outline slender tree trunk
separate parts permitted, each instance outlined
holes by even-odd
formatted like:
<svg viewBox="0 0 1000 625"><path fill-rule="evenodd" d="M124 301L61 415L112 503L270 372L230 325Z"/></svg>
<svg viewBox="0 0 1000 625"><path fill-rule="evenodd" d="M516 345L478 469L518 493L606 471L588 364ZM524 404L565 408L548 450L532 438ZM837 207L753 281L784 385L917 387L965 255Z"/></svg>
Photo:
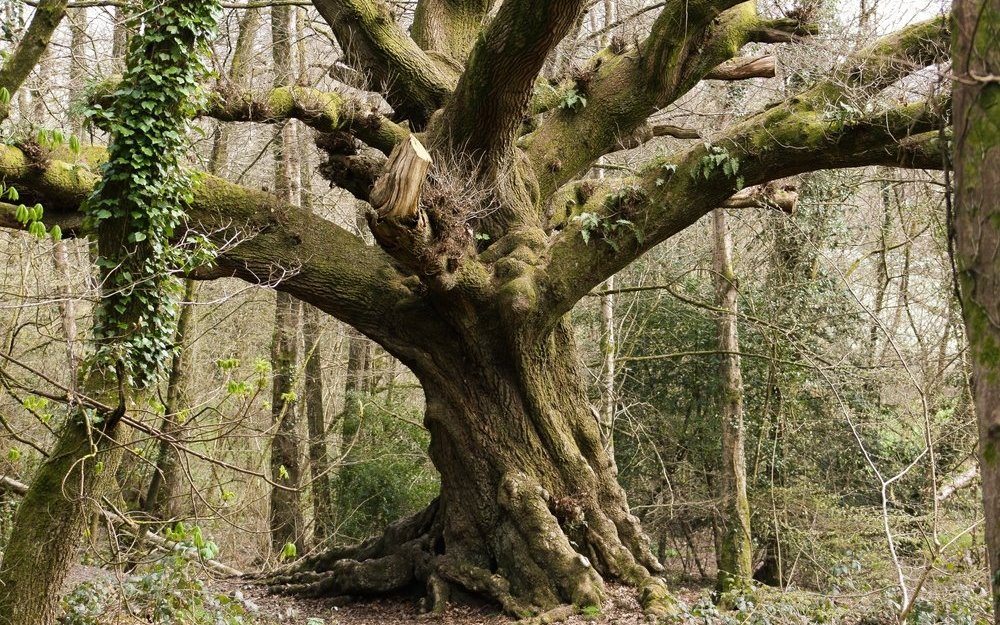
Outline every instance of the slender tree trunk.
<svg viewBox="0 0 1000 625"><path fill-rule="evenodd" d="M309 305L304 305L303 318L303 332L305 359L304 391L309 445L308 446L313 514L313 543L318 545L333 537L335 526L332 477L327 438L326 411L322 367L323 356L326 352L326 343L323 339L322 324L323 314L317 309ZM298 138L300 206L308 210L313 210L312 167L309 156L313 148L311 133L303 127ZM301 8L295 11L299 76L305 76L308 66L306 45L305 11Z"/></svg>
<svg viewBox="0 0 1000 625"><path fill-rule="evenodd" d="M719 482L721 514L719 520L718 554L719 568L717 587L722 593L739 587L752 577L752 550L749 503L747 498L743 414L743 391L737 327L737 302L738 294L732 261L733 245L725 211L717 208L712 214L714 237L714 277L717 306L722 310L718 322L718 330L720 357L720 407L722 450L722 468Z"/></svg>
<svg viewBox="0 0 1000 625"><path fill-rule="evenodd" d="M315 544L321 544L334 535L334 519L331 468L327 443L327 431L325 415L324 390L322 375L322 355L325 351L322 339L321 312L310 306L306 306L304 313L303 333L306 363L305 361L304 391L309 439L309 451L312 505L313 509L313 532Z"/></svg>
<svg viewBox="0 0 1000 625"><path fill-rule="evenodd" d="M88 9L83 8L69 10L68 17L71 31L69 81L72 94L81 93L85 85L88 67L86 48L87 41ZM78 116L70 116L68 120L68 129L72 135L80 136L82 128L82 119Z"/></svg>
<svg viewBox="0 0 1000 625"><path fill-rule="evenodd" d="M1000 46L996 45L1000 30L1000 0L958 0L953 4L954 32L954 82L955 207L954 230L963 314L970 347L973 386L979 433L979 448L985 516L985 534L995 617L1000 623L1000 263L1000 85Z"/></svg>
<svg viewBox="0 0 1000 625"><path fill-rule="evenodd" d="M127 53L130 36L126 23L126 10L120 6L116 6L113 11L114 21L112 40L112 57L115 63L119 65L118 69L124 66Z"/></svg>
<svg viewBox="0 0 1000 625"><path fill-rule="evenodd" d="M255 36L262 22L261 9L253 8L245 11L239 22L237 40L234 48L228 78L229 84L238 89L246 89L250 87L253 68L250 57L253 47ZM224 123L219 123L216 128L215 137L209 163L210 172L223 178L227 174L229 162L231 127Z"/></svg>
<svg viewBox="0 0 1000 625"><path fill-rule="evenodd" d="M270 462L272 478L279 486L272 487L270 502L270 524L273 546L280 551L286 544L293 543L300 552L304 545L304 536L301 503L298 489L301 483L301 453L299 447L297 404L294 390L298 353L298 322L301 315L301 304L289 295L278 292L276 299L274 330L271 355L273 380L272 397L272 415L275 431L271 441Z"/></svg>
<svg viewBox="0 0 1000 625"><path fill-rule="evenodd" d="M193 355L189 341L195 330L194 301L197 293L194 280L187 279L185 283L185 293L177 323L174 341L177 348L172 359L168 380L165 410L160 430L175 440L182 439L184 412L189 406L193 368ZM145 511L154 518L163 520L180 518L183 514L181 497L182 475L178 451L165 440L160 440L156 464L145 498Z"/></svg>
<svg viewBox="0 0 1000 625"><path fill-rule="evenodd" d="M276 296L274 329L271 355L273 376L272 401L272 417L275 430L270 450L270 463L272 478L277 484L287 488L273 487L270 500L270 524L273 546L279 551L288 543L294 544L298 552L304 548L303 520L299 491L301 480L301 453L299 447L297 403L295 393L295 380L298 361L298 330L301 318L301 304L287 293L278 292ZM289 6L276 6L271 8L272 48L275 74L274 86L285 86L291 83L291 36L290 27L291 11ZM275 165L275 194L287 202L296 202L293 186L296 180L292 155L297 147L294 137L294 126L289 121L280 128L274 151Z"/></svg>
<svg viewBox="0 0 1000 625"><path fill-rule="evenodd" d="M79 357L77 343L77 320L76 301L70 289L71 279L69 271L69 261L66 241L60 240L53 245L53 262L59 282L57 290L60 298L59 304L63 333L66 343L67 369L70 373L67 386L75 389L77 380L75 376Z"/></svg>
<svg viewBox="0 0 1000 625"><path fill-rule="evenodd" d="M616 407L616 359L617 355L616 334L614 311L614 295L609 292L601 296L601 348L604 360L601 376L602 403L599 414L601 436L603 444L610 457L614 460L614 447L613 432ZM604 290L614 290L615 279L611 277L604 284Z"/></svg>
<svg viewBox="0 0 1000 625"><path fill-rule="evenodd" d="M340 424L341 454L334 498L337 504L337 517L332 525L336 526L352 510L353 502L349 495L353 492L353 484L356 472L361 469L357 466L360 459L357 447L362 423L365 396L370 378L371 341L355 329L347 327L347 343L348 357L344 380L344 394L343 407L337 418Z"/></svg>
<svg viewBox="0 0 1000 625"><path fill-rule="evenodd" d="M881 359L879 338L881 333L880 317L883 311L886 295L890 282L888 266L888 257L893 223L890 190L887 183L882 183L880 194L883 217L880 233L880 247L878 251L877 276L878 280L872 312L873 317L869 333L870 365L875 366Z"/></svg>

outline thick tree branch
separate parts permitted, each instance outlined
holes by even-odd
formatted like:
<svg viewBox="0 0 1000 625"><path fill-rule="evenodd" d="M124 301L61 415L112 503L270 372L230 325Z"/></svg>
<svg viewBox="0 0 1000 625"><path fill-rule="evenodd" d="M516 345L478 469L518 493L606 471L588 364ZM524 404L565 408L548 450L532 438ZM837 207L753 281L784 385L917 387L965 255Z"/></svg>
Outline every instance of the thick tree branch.
<svg viewBox="0 0 1000 625"><path fill-rule="evenodd" d="M949 59L950 26L947 17L941 16L926 21L910 25L894 33L881 38L851 57L837 68L829 79L816 87L827 92L848 92L859 89L861 95L877 93L917 70Z"/></svg>
<svg viewBox="0 0 1000 625"><path fill-rule="evenodd" d="M668 136L678 139L700 139L701 137L697 130L690 128L681 127L669 124L658 124L654 125L647 123L643 123L634 132L631 136L620 141L619 148L623 150L633 149L650 141L655 138Z"/></svg>
<svg viewBox="0 0 1000 625"><path fill-rule="evenodd" d="M771 20L764 20L749 32L749 42L764 43L795 43L806 37L815 35L820 32L816 24L804 23L794 18L779 18Z"/></svg>
<svg viewBox="0 0 1000 625"><path fill-rule="evenodd" d="M284 203L269 193L247 189L208 174L200 174L188 218L188 227L209 236L223 250L214 268L199 270L199 278L234 276L249 282L271 285L313 305L357 328L403 359L421 358L396 332L411 331L418 320L391 321L406 307L422 306L388 256L342 228L303 209ZM59 161L33 161L15 146L0 146L0 176L21 192L22 200L44 204L46 225L64 224L69 228L80 227L80 204L90 195L98 179L88 168ZM5 207L0 206L0 224L9 225Z"/></svg>
<svg viewBox="0 0 1000 625"><path fill-rule="evenodd" d="M395 123L371 108L365 109L348 97L337 93L299 86L280 87L253 92L240 88L235 81L222 82L209 96L206 107L202 114L226 122L244 122L275 123L290 119L296 119L321 132L343 131L387 154L410 134L404 126ZM105 108L109 108L120 85L119 78L113 78L91 88L90 100Z"/></svg>
<svg viewBox="0 0 1000 625"><path fill-rule="evenodd" d="M271 123L289 119L296 119L321 132L345 131L367 144L387 154L409 135L409 131L373 110L362 110L353 102L338 94L305 87L282 87L259 93L232 91L217 91L211 99L205 114L220 120L232 122L247 121Z"/></svg>
<svg viewBox="0 0 1000 625"><path fill-rule="evenodd" d="M357 199L368 202L372 188L382 172L387 160L386 156L376 149L365 146L359 148L353 145L346 145L342 138L335 134L331 135L320 135L317 139L317 146L327 151L327 161L319 166L320 173L333 184L348 191Z"/></svg>
<svg viewBox="0 0 1000 625"><path fill-rule="evenodd" d="M540 308L552 323L588 291L656 245L689 226L716 207L725 205L740 188L815 170L876 165L930 169L941 167L940 123L941 102L922 102L850 119L833 119L798 100L789 101L743 121L713 145L698 144L676 159L663 159L635 178L606 181L583 192L562 192L553 198L553 220L565 226L550 246L551 261L538 291L550 294L552 300ZM584 212L595 214L598 226L593 219L573 219ZM590 228L586 240L581 231Z"/></svg>
<svg viewBox="0 0 1000 625"><path fill-rule="evenodd" d="M480 31L496 0L420 0L416 7L411 31L414 41L423 49L437 55L456 67L463 67Z"/></svg>
<svg viewBox="0 0 1000 625"><path fill-rule="evenodd" d="M694 48L676 43L673 55L667 52L670 43L658 42L659 57L664 59L659 65L650 60L642 67L626 58L601 65L588 87L588 106L579 112L553 114L526 142L543 197L590 166L597 157L621 147L624 136L628 136L643 123L650 113L670 103L735 55L746 42L760 39L763 32L775 33L776 28L796 37L813 29L791 19L765 20L759 18L752 3L744 3L725 12L703 30ZM810 97L834 104L855 90L862 89L864 94L876 93L917 69L942 60L947 50L948 34L944 18L936 18L907 28L881 39L852 57L835 70L834 77L813 87ZM649 46L661 34L655 29L643 46ZM659 25L672 7L668 6L658 20ZM660 85L652 92L643 89L652 84ZM646 76L660 77L659 83L651 82ZM648 67L658 68L652 75Z"/></svg>
<svg viewBox="0 0 1000 625"><path fill-rule="evenodd" d="M715 3L705 0L694 4L677 0L668 3L658 18L649 37L635 50L604 50L591 60L586 72L589 80L575 87L587 96L587 105L579 109L560 109L550 114L538 130L523 141L539 185L541 198L547 198L560 186L588 169L599 156L622 148L653 113L675 101L721 65L734 58L762 25L772 23L758 17L754 2L745 2L727 10L734 2Z"/></svg>
<svg viewBox="0 0 1000 625"><path fill-rule="evenodd" d="M421 195L432 161L426 150L416 138L412 136L392 152L382 174L375 183L369 197L373 210L369 218L369 226L379 245L411 271L419 275L432 275L444 271L437 257L427 253L434 234L427 216L420 206Z"/></svg>
<svg viewBox="0 0 1000 625"><path fill-rule="evenodd" d="M9 114L11 97L21 86L44 53L53 33L60 23L65 14L68 2L64 0L42 0L38 4L31 21L23 36L11 54L6 57L0 70L0 88L5 89L8 97L0 102L0 121L7 118Z"/></svg>
<svg viewBox="0 0 1000 625"><path fill-rule="evenodd" d="M745 189L735 194L720 205L725 208L774 208L788 214L794 213L798 199L798 194L794 186L777 186L769 184L761 187Z"/></svg>
<svg viewBox="0 0 1000 625"><path fill-rule="evenodd" d="M416 126L422 126L434 111L441 106L450 93L456 77L445 65L434 61L400 27L387 7L378 0L315 0L313 4L331 28L350 65L372 80L372 88L382 91L399 116L408 119Z"/></svg>
<svg viewBox="0 0 1000 625"><path fill-rule="evenodd" d="M536 78L549 52L569 31L585 3L581 0L507 0L478 39L452 97L444 110L436 132L445 142L478 158L492 160L499 155L505 161L527 107Z"/></svg>

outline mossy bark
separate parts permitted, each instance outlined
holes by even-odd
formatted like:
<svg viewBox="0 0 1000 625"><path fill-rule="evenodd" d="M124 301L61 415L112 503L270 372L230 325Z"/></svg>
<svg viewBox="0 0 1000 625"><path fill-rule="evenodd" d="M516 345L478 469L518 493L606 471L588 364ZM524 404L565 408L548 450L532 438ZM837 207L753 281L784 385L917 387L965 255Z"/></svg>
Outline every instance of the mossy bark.
<svg viewBox="0 0 1000 625"><path fill-rule="evenodd" d="M953 51L955 80L953 98L955 138L955 205L954 228L961 297L971 359L974 393L979 433L979 448L985 516L985 537L990 566L993 602L996 618L1000 620L1000 266L997 259L1000 254L1000 84L996 78L1000 73L1000 48L996 44L1000 35L1000 0L959 0L953 8L955 38Z"/></svg>
<svg viewBox="0 0 1000 625"><path fill-rule="evenodd" d="M378 0L318 0L313 4L322 17L327 21L343 50L348 63L371 78L373 82L384 90L387 100L400 115L410 120L413 125L421 126L449 95L455 79L454 71L436 62L415 44L397 23L386 5Z"/></svg>
<svg viewBox="0 0 1000 625"><path fill-rule="evenodd" d="M752 577L752 545L744 447L743 402L743 388L737 324L737 306L738 290L733 268L733 243L724 209L717 209L712 213L715 244L714 257L716 304L721 310L718 321L718 345L720 353L719 382L719 397L722 457L719 483L720 513L717 520L718 544L718 568L717 589L723 593L744 587Z"/></svg>
<svg viewBox="0 0 1000 625"><path fill-rule="evenodd" d="M420 516L389 528L385 535L357 549L334 551L303 562L296 570L273 580L287 591L333 595L382 594L417 585L424 586L432 608L441 607L455 592L482 594L500 603L508 613L522 616L563 603L601 606L604 579L615 579L644 588L644 599L654 612L669 613L675 605L660 581L650 575L659 567L617 481L614 465L604 448L577 369L577 358L569 323L561 320L552 332L537 333L537 326L508 303L516 284L497 297L456 306L436 306L446 316L440 332L412 338L423 346L423 357L402 359L421 380L426 396L425 424L431 434L430 455L441 476L441 493L434 505ZM458 296L452 291L441 298Z"/></svg>
<svg viewBox="0 0 1000 625"><path fill-rule="evenodd" d="M109 428L88 427L81 410L73 410L69 415L49 456L37 471L26 495L19 504L14 520L14 529L0 565L0 625L53 625L59 613L59 603L63 582L77 555L77 547L103 493L109 492L115 481L115 468L121 456L117 443L117 428L113 423Z"/></svg>
<svg viewBox="0 0 1000 625"><path fill-rule="evenodd" d="M446 63L458 69L463 67L487 16L496 0L421 0L416 6L411 33L414 40L421 48L441 56Z"/></svg>
<svg viewBox="0 0 1000 625"><path fill-rule="evenodd" d="M27 78L46 50L52 35L62 20L69 4L67 0L42 0L38 5L28 27L16 48L6 57L0 70L0 88L6 89L9 96L13 95ZM0 121L9 115L10 101L9 97L5 102L0 102Z"/></svg>

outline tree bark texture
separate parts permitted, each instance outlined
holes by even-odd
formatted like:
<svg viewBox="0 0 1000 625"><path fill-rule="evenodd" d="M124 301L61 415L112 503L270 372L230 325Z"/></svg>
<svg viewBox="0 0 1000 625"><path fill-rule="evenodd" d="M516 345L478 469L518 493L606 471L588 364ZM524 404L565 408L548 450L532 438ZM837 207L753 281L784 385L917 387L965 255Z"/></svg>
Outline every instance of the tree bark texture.
<svg viewBox="0 0 1000 625"><path fill-rule="evenodd" d="M194 308L196 293L195 282L189 279L185 281L184 299L178 317L174 341L176 350L172 359L167 384L167 393L163 419L160 429L174 440L180 440L183 432L184 415L190 404L193 362L193 356L190 341L196 330ZM180 518L183 514L180 497L182 480L179 451L164 438L159 444L156 463L145 498L145 510L155 519L167 520Z"/></svg>
<svg viewBox="0 0 1000 625"><path fill-rule="evenodd" d="M332 464L329 457L322 371L322 357L326 343L322 339L321 312L310 306L306 306L303 312L303 331L305 359L304 372L304 398L309 440L308 449L311 484L311 495L313 514L313 543L318 545L333 536L335 527L333 500Z"/></svg>
<svg viewBox="0 0 1000 625"><path fill-rule="evenodd" d="M272 486L270 501L270 523L272 546L280 553L286 544L294 544L297 552L302 552L304 545L304 524L299 491L302 475L302 454L300 449L298 431L298 404L296 396L296 376L298 364L298 336L302 308L300 302L287 293L276 293L274 325L271 352L272 376L272 422L275 429L270 448L270 465L272 478L278 486ZM274 179L276 196L291 202L297 199L293 189L298 183L293 154L297 149L292 121L279 127L274 147L275 174ZM274 84L278 85L290 82L292 70L291 26L291 6L276 6L271 9L272 52L275 71Z"/></svg>
<svg viewBox="0 0 1000 625"><path fill-rule="evenodd" d="M743 388L737 324L738 290L733 268L733 243L724 208L712 212L714 240L713 280L716 292L716 304L721 310L718 321L718 346L720 354L719 379L719 400L722 452L719 486L720 513L718 517L718 555L719 569L717 587L720 592L726 592L745 584L752 576L752 548L749 505L747 497L746 466L744 449Z"/></svg>
<svg viewBox="0 0 1000 625"><path fill-rule="evenodd" d="M115 484L115 469L121 456L117 443L117 427L113 425L106 430L89 426L81 409L71 411L48 458L38 469L27 493L18 506L10 539L0 564L0 625L53 625L60 612L59 603L63 581L77 558L77 547L91 517L99 509L93 504Z"/></svg>
<svg viewBox="0 0 1000 625"><path fill-rule="evenodd" d="M600 605L603 597L602 578L619 579L646 588L646 602L665 612L674 608L661 583L649 574L659 568L635 517L631 515L577 373L572 334L566 322L560 322L556 331L540 340L516 326L506 326L499 310L453 317L448 334L426 338L427 358L403 360L422 381L426 396L425 423L431 435L430 455L441 475L441 496L422 514L390 527L385 535L353 550L335 550L301 563L297 571L275 579L286 591L322 594L384 593L423 583L436 608L444 604L453 588L486 595L501 603L508 613L522 615L561 603Z"/></svg>
<svg viewBox="0 0 1000 625"><path fill-rule="evenodd" d="M32 70L46 52L50 38L62 20L67 10L68 0L42 0L38 5L30 23L14 50L6 57L0 70L0 87L6 90L11 98L27 78ZM4 103L0 104L0 121L8 117L10 98Z"/></svg>
<svg viewBox="0 0 1000 625"><path fill-rule="evenodd" d="M985 535L991 574L991 585L995 617L1000 621L1000 263L1000 84L1000 8L1000 0L960 0L953 5L954 31L954 81L953 100L955 139L954 145L955 201L954 229L961 298L971 357L973 386L979 433L979 448L985 516Z"/></svg>

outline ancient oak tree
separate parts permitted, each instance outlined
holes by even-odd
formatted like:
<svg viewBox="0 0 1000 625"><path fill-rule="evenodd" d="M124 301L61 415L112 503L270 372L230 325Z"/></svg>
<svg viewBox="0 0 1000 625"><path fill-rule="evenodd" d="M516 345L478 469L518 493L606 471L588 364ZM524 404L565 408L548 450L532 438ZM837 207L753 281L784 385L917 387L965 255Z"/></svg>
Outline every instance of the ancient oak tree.
<svg viewBox="0 0 1000 625"><path fill-rule="evenodd" d="M469 593L495 600L510 614L524 615L565 603L600 606L606 579L636 586L648 611L665 616L675 609L642 529L630 510L585 393L567 314L585 294L654 247L721 205L782 205L770 188L738 192L810 170L873 165L938 169L941 165L941 102L878 97L888 87L947 56L947 21L938 19L909 26L844 59L829 75L801 85L793 95L734 121L707 143L691 140L628 177L585 178L598 158L658 135L692 138L691 131L648 124L650 116L674 103L705 79L735 80L774 73L773 60L739 57L749 42L787 44L815 31L811 23L759 15L755 3L730 0L667 0L643 37L613 40L556 88L586 95L586 106L561 106L537 79L548 57L590 6L581 0L419 0L409 34L380 0L315 0L313 5L335 35L345 59L393 109L388 115L357 104L350 95L289 84L253 94L227 85L216 90L202 113L227 122L276 122L294 117L322 132L317 144L329 154L324 175L372 206L367 220L377 245L274 195L200 175L188 215L188 225L220 240L236 240L201 277L236 276L249 281L285 274L277 288L355 327L408 366L423 384L432 459L441 476L441 494L426 510L400 521L370 543L309 558L273 581L287 591L333 595L381 594L415 586L425 589L433 607ZM80 231L75 212L96 183L98 174L53 160L40 163L16 146L0 146L0 172L68 230Z"/></svg>

